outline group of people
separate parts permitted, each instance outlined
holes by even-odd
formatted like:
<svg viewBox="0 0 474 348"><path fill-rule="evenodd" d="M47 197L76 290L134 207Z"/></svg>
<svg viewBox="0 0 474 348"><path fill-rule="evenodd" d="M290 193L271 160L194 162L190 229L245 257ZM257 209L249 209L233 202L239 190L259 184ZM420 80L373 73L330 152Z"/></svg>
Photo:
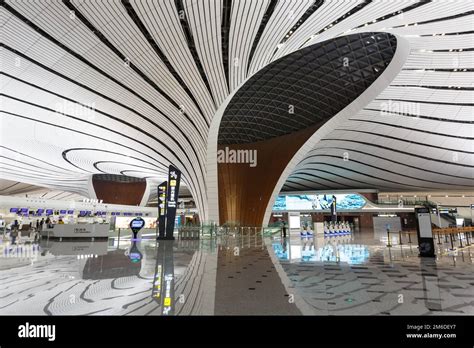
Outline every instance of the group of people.
<svg viewBox="0 0 474 348"><path fill-rule="evenodd" d="M49 217L45 220L43 217L41 220L37 219L36 221L35 228L33 228L33 222L29 222L29 228L25 231L33 232L34 234L34 241L38 241L41 230L42 231L45 224L49 227L51 226L52 222L50 218ZM16 241L18 237L20 230L20 224L18 220L15 220L11 223L10 228L10 232L11 244L16 244Z"/></svg>

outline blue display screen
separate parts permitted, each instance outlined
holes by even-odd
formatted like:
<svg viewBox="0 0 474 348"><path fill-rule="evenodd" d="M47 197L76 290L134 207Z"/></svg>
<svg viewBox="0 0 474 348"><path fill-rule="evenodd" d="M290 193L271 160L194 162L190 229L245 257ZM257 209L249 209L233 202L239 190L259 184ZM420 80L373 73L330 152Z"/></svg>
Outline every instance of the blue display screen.
<svg viewBox="0 0 474 348"><path fill-rule="evenodd" d="M140 219L138 220L133 220L131 221L131 225L129 225L133 228L142 228L144 226L145 222L144 220Z"/></svg>
<svg viewBox="0 0 474 348"><path fill-rule="evenodd" d="M28 208L22 208L20 209L21 213L27 213L28 212Z"/></svg>
<svg viewBox="0 0 474 348"><path fill-rule="evenodd" d="M60 210L60 214L66 214L67 211L65 210Z"/></svg>
<svg viewBox="0 0 474 348"><path fill-rule="evenodd" d="M69 210L68 209L67 214L73 214L74 212L74 210Z"/></svg>
<svg viewBox="0 0 474 348"><path fill-rule="evenodd" d="M48 215L52 215L53 214L53 210L51 209L46 209L46 214Z"/></svg>
<svg viewBox="0 0 474 348"><path fill-rule="evenodd" d="M10 208L10 213L17 213L19 210L19 208Z"/></svg>
<svg viewBox="0 0 474 348"><path fill-rule="evenodd" d="M143 256L139 253L133 252L135 253L131 253L130 252L129 257L132 262L136 263L140 261L142 257Z"/></svg>
<svg viewBox="0 0 474 348"><path fill-rule="evenodd" d="M273 211L285 211L289 210L300 211L315 211L330 210L333 194L313 194L311 195L284 195L278 196L273 207ZM362 196L358 194L336 194L336 206L337 210L353 210L360 209L365 206L366 202Z"/></svg>

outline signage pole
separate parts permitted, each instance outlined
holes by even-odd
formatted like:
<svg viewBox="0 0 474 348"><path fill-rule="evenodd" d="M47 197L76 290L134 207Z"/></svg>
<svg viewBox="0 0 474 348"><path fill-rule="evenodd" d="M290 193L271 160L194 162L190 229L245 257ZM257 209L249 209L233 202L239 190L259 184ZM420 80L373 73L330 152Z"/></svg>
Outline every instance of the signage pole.
<svg viewBox="0 0 474 348"><path fill-rule="evenodd" d="M337 222L337 213L336 204L337 204L336 200L336 196L334 195L332 196L331 209L331 219L333 222Z"/></svg>
<svg viewBox="0 0 474 348"><path fill-rule="evenodd" d="M167 181L165 181L158 186L158 231L159 231L158 235L157 240L164 239L165 239L166 214L166 203L167 185Z"/></svg>
<svg viewBox="0 0 474 348"><path fill-rule="evenodd" d="M180 181L181 177L181 173L178 169L171 165L169 167L168 184L166 198L166 229L164 239L170 240L174 240L174 235L173 237L177 207L179 192Z"/></svg>
<svg viewBox="0 0 474 348"><path fill-rule="evenodd" d="M474 226L473 223L473 216L474 204L471 204L471 226Z"/></svg>
<svg viewBox="0 0 474 348"><path fill-rule="evenodd" d="M417 233L419 249L419 257L435 257L434 243L431 224L431 213L430 208L424 207L415 208L415 214L417 218Z"/></svg>
<svg viewBox="0 0 474 348"><path fill-rule="evenodd" d="M436 203L436 206L438 218L438 224L439 228L442 228L441 224L441 220L439 207L439 203Z"/></svg>

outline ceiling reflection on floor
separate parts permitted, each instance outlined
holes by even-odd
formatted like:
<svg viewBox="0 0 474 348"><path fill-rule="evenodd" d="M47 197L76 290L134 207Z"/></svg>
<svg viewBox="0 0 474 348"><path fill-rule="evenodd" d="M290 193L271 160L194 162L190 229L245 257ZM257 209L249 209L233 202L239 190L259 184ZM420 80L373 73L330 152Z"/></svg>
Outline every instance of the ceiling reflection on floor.
<svg viewBox="0 0 474 348"><path fill-rule="evenodd" d="M474 283L472 250L468 248L449 253L439 249L439 258L426 260L418 258L416 249L413 245L388 248L380 244L368 244L352 235L329 239L307 238L265 238L250 235L241 237L225 236L213 239L170 241L111 239L103 241L63 241L43 240L37 244L12 245L4 241L0 243L0 315L212 315L253 314L286 315L315 314L325 315L346 314L372 315L377 314L474 314ZM405 302L399 303L401 294Z"/></svg>

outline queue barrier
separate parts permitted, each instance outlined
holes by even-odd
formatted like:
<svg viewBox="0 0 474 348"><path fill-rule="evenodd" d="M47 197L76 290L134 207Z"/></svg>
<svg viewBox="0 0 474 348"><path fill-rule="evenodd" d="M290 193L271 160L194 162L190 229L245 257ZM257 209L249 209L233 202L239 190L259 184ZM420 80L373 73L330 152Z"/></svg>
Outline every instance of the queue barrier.
<svg viewBox="0 0 474 348"><path fill-rule="evenodd" d="M444 235L445 241L447 244L448 240L449 235L449 240L451 244L451 250L455 250L454 242L459 241L459 247L461 248L465 246L470 246L471 244L470 238L471 238L474 231L474 226L467 226L465 227L455 227L441 228L433 229L433 233L437 235L438 239L438 244L443 244L441 241L441 236ZM466 242L464 246L462 240L462 235L464 235Z"/></svg>
<svg viewBox="0 0 474 348"><path fill-rule="evenodd" d="M264 227L246 226L219 226L218 229L218 234L223 235L262 235L266 229Z"/></svg>
<svg viewBox="0 0 474 348"><path fill-rule="evenodd" d="M200 239L200 238L202 231L200 226L183 226L185 227L180 227L178 230L178 238L181 240L195 240Z"/></svg>
<svg viewBox="0 0 474 348"><path fill-rule="evenodd" d="M387 229L387 238L388 244L387 242L387 247L392 247L390 236L390 234L396 233L398 234L399 244L399 245L403 245L403 240L402 236L405 235L405 236L408 235L408 244L412 244L411 235L415 235L418 233L417 232L412 230L404 231L399 230L398 232L394 232Z"/></svg>
<svg viewBox="0 0 474 348"><path fill-rule="evenodd" d="M280 232L281 228L275 228L248 226L228 226L206 225L199 225L195 226L182 226L178 228L178 238L183 240L188 239L199 239L203 236L209 236L213 237L220 235L224 236L233 235L253 235L257 236L270 235Z"/></svg>
<svg viewBox="0 0 474 348"><path fill-rule="evenodd" d="M474 226L468 226L466 227L457 227L439 228L433 229L433 235L437 236L438 245L444 244L441 240L443 235L445 240L445 243L451 242L451 250L455 250L455 242L458 241L460 248L471 245L471 238L473 238L472 234L474 233ZM399 237L399 245L403 245L402 235L408 235L408 244L412 244L411 235L415 235L418 233L415 231L400 231L396 232L387 230L387 241L388 239L387 248L392 246L391 242L390 235L394 233L398 233ZM463 243L463 234L465 241L465 246Z"/></svg>

